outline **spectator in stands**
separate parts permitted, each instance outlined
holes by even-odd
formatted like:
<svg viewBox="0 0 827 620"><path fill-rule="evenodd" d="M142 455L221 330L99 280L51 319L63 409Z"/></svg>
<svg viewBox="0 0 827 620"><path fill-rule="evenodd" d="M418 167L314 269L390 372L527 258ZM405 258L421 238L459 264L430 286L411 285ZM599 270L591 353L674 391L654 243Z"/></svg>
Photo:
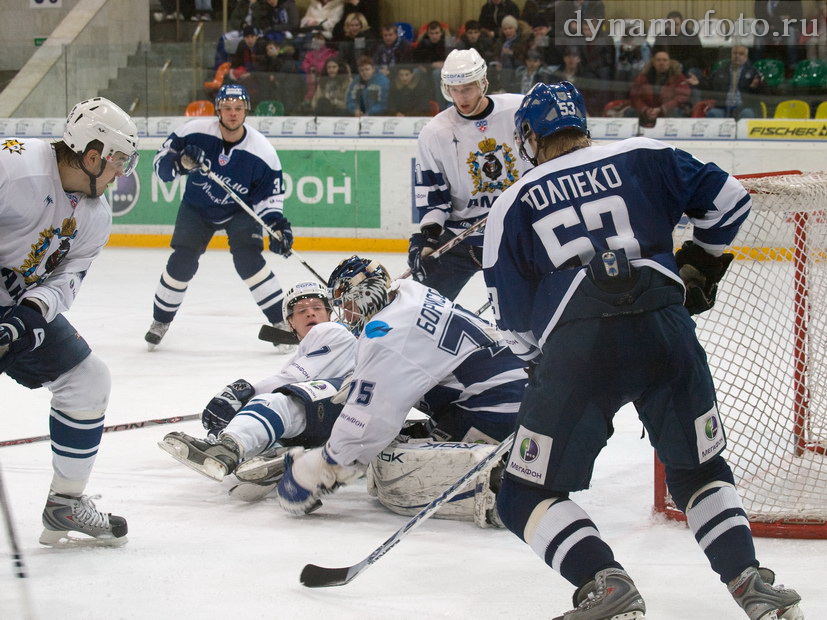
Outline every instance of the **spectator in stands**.
<svg viewBox="0 0 827 620"><path fill-rule="evenodd" d="M389 95L388 114L398 116L431 116L430 102L435 100L431 81L428 75L410 65L396 65L393 70L393 78Z"/></svg>
<svg viewBox="0 0 827 620"><path fill-rule="evenodd" d="M276 40L281 40L284 38L292 38L294 30L296 31L300 23L299 10L296 4L295 0L265 0L262 4L262 21L258 26L266 38Z"/></svg>
<svg viewBox="0 0 827 620"><path fill-rule="evenodd" d="M544 64L541 52L537 50L530 50L526 53L525 64L517 68L516 73L516 81L517 91L522 94L526 94L536 83L540 82L549 83L551 80L551 72L548 66Z"/></svg>
<svg viewBox="0 0 827 620"><path fill-rule="evenodd" d="M670 11L664 22L664 32L657 36L653 48L666 50L669 54L671 59L680 63L682 72L686 74L691 70L696 69L703 70L707 65L704 56L704 49L701 44L699 34L692 28L687 28L684 24L684 19L682 13L678 11Z"/></svg>
<svg viewBox="0 0 827 620"><path fill-rule="evenodd" d="M376 70L375 64L370 56L361 56L357 62L358 75L353 78L347 93L347 109L350 114L357 117L366 116L379 116L387 114L390 83L388 78Z"/></svg>
<svg viewBox="0 0 827 620"><path fill-rule="evenodd" d="M478 21L483 32L488 35L491 39L495 39L499 34L501 22L506 15L512 16L516 19L520 14L519 8L513 0L487 0L481 8Z"/></svg>
<svg viewBox="0 0 827 620"><path fill-rule="evenodd" d="M228 27L232 30L242 31L245 26L253 26L256 19L255 14L259 8L257 0L238 0L228 19ZM173 5L175 4L174 0L171 0Z"/></svg>
<svg viewBox="0 0 827 620"><path fill-rule="evenodd" d="M557 0L555 7L554 24L555 44L564 47L573 44L579 44L578 40L572 41L572 33L575 39L582 34L582 25L587 19L595 23L604 23L597 20L605 20L605 7L602 0Z"/></svg>
<svg viewBox="0 0 827 620"><path fill-rule="evenodd" d="M347 95L352 79L348 65L338 57L332 57L326 61L324 74L319 79L312 100L312 108L314 113L319 116L343 116L348 114L347 105Z"/></svg>
<svg viewBox="0 0 827 620"><path fill-rule="evenodd" d="M450 51L450 34L439 21L431 21L423 32L418 37L417 44L413 54L414 62L426 65L431 69L440 70L447 55Z"/></svg>
<svg viewBox="0 0 827 620"><path fill-rule="evenodd" d="M257 29L252 26L245 26L242 31L243 39L236 51L231 58L231 68L227 76L228 80L234 82L243 82L248 80L251 72L258 71L262 69L263 64L266 53L265 42L260 39Z"/></svg>
<svg viewBox="0 0 827 620"><path fill-rule="evenodd" d="M562 50L554 44L554 38L550 24L544 16L541 15L536 17L529 23L532 29L532 35L529 45L529 50L536 50L542 55L543 63L555 71L562 63Z"/></svg>
<svg viewBox="0 0 827 620"><path fill-rule="evenodd" d="M688 104L690 95L690 88L678 62L671 59L667 50L656 50L651 60L633 82L630 91L631 108L627 111L626 116L638 116L642 126L649 127L653 126L659 117L684 117L689 116Z"/></svg>
<svg viewBox="0 0 827 620"><path fill-rule="evenodd" d="M517 68L523 66L532 35L527 25L523 21L522 25L513 15L506 15L501 22L498 36L495 40L492 60L489 64L489 79L492 93L505 92L517 92L520 88L516 82L516 74Z"/></svg>
<svg viewBox="0 0 827 620"><path fill-rule="evenodd" d="M380 17L379 0L344 0L342 18L334 28L333 33L333 37L339 39L344 35L344 25L348 16L353 13L360 13L365 16L372 29L383 22ZM374 38L377 34L374 29L371 35Z"/></svg>
<svg viewBox="0 0 827 620"><path fill-rule="evenodd" d="M462 35L456 42L456 49L464 50L475 49L487 63L491 61L493 54L493 40L489 35L481 30L480 23L476 20L468 20L465 23Z"/></svg>
<svg viewBox="0 0 827 620"><path fill-rule="evenodd" d="M557 70L552 72L551 79L552 83L557 82L568 81L576 85L582 94L583 90L577 82L582 82L582 67L581 69L582 59L581 48L578 46L567 46L563 52L563 61L561 65Z"/></svg>
<svg viewBox="0 0 827 620"><path fill-rule="evenodd" d="M730 51L730 60L724 63L710 75L708 87L715 99L715 104L707 112L707 117L720 118L728 117L735 118L753 118L757 116L756 110L759 103L757 96L763 89L763 82L760 74L749 61L749 51L747 47L742 45L734 45Z"/></svg>
<svg viewBox="0 0 827 620"><path fill-rule="evenodd" d="M651 58L651 47L644 36L633 36L630 29L631 25L627 23L623 34L616 47L615 76L615 81L620 84L629 84L641 71Z"/></svg>
<svg viewBox="0 0 827 620"><path fill-rule="evenodd" d="M371 32L370 27L365 16L361 13L357 12L352 12L344 18L344 31L342 37L333 39L341 57L350 67L352 71L358 71L357 62L360 57L369 53L375 43L369 39Z"/></svg>
<svg viewBox="0 0 827 620"><path fill-rule="evenodd" d="M583 71L585 76L602 81L609 82L614 77L615 52L614 43L606 32L601 29L597 29L595 23L591 21L583 21L583 33L586 40L582 41Z"/></svg>
<svg viewBox="0 0 827 620"><path fill-rule="evenodd" d="M327 40L333 39L333 31L335 26L341 21L344 10L344 0L310 0L304 15L300 21L300 28L319 28ZM243 2L247 0L239 0Z"/></svg>
<svg viewBox="0 0 827 620"><path fill-rule="evenodd" d="M548 24L553 34L555 18L555 10L556 0L526 0L520 13L520 19L532 25L536 19L541 18Z"/></svg>
<svg viewBox="0 0 827 620"><path fill-rule="evenodd" d="M299 64L296 58L295 49L287 39L282 41L266 40L265 55L260 70L252 74L252 83L255 91L250 95L255 103L265 100L280 100L284 106L286 115L298 112L301 103L304 90L304 78L299 71Z"/></svg>
<svg viewBox="0 0 827 620"><path fill-rule="evenodd" d="M410 42L405 39L400 33L399 28L393 23L382 25L381 32L381 41L377 43L373 50L372 54L377 70L387 76L391 74L391 69L398 65L410 64L413 59L413 49Z"/></svg>
<svg viewBox="0 0 827 620"><path fill-rule="evenodd" d="M756 34L754 38L753 56L756 61L766 57L781 57L789 69L793 69L799 58L799 43L802 32L803 11L801 0L756 0L754 6L756 19L764 20L768 25L765 34L761 35Z"/></svg>
<svg viewBox="0 0 827 620"><path fill-rule="evenodd" d="M331 58L337 56L337 51L327 41L321 31L315 31L311 37L309 47L302 55L300 65L300 69L305 75L306 88L305 99L308 102L312 100L315 92L317 82L320 76L324 74L325 63Z"/></svg>
<svg viewBox="0 0 827 620"><path fill-rule="evenodd" d="M195 11L190 18L192 21L211 21L213 9L212 4L212 0L194 0L194 7Z"/></svg>
<svg viewBox="0 0 827 620"><path fill-rule="evenodd" d="M814 15L809 21L806 26L806 30L803 29L802 42L806 49L806 55L808 59L818 59L827 61L827 0L819 0L816 4L816 10Z"/></svg>

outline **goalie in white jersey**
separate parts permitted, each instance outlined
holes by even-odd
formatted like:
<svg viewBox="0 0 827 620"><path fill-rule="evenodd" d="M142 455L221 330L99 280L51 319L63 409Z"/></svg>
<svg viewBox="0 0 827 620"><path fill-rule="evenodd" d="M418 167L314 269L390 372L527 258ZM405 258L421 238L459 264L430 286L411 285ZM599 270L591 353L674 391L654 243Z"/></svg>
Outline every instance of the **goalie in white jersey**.
<svg viewBox="0 0 827 620"><path fill-rule="evenodd" d="M319 496L361 475L368 464L392 443L402 427L411 408L425 400L437 429L454 442L499 442L511 433L526 381L524 364L510 352L494 327L435 291L409 279L391 282L386 270L377 262L355 256L341 262L329 279L328 288L345 321L359 332L355 366L344 406L325 445L297 456L277 487L282 505L288 512L300 515L320 507ZM489 520L493 496L483 489L480 520ZM450 460L427 464L434 469L450 467ZM454 443L452 447L457 452L468 449L468 444ZM423 457L413 449L407 453L412 460ZM463 470L444 482L446 488ZM392 459L396 447L384 453ZM438 450L438 443L428 449Z"/></svg>
<svg viewBox="0 0 827 620"><path fill-rule="evenodd" d="M474 274L481 270L482 232L473 234L436 260L427 258L432 251L488 215L490 208L497 196L519 179L529 166L519 158L513 141L514 115L522 99L521 95L510 94L485 95L488 87L486 63L475 49L451 51L441 70L441 88L443 96L454 104L433 118L419 134L415 187L415 202L420 215L420 231L410 237L408 262L414 278L453 300Z"/></svg>
<svg viewBox="0 0 827 620"><path fill-rule="evenodd" d="M39 541L44 545L85 544L119 545L126 542L127 524L125 518L100 512L84 493L100 443L110 391L110 375L106 366L63 315L73 304L86 272L107 241L111 226L111 208L102 193L119 177L130 175L138 160L136 125L121 108L100 96L75 105L67 118L63 139L51 145L39 140L9 138L2 141L0 160L0 371L28 388L46 387L51 393L50 430L54 473L42 518L44 529Z"/></svg>
<svg viewBox="0 0 827 620"><path fill-rule="evenodd" d="M259 499L275 486L272 481L281 471L282 460L264 462L252 458L283 446L318 446L327 439L340 407L329 400L339 389L343 377L352 371L355 357L356 339L344 325L331 321L332 309L326 288L315 282L299 282L286 294L283 310L287 323L299 339L298 350L277 373L255 383L240 379L227 386L209 402L202 414L202 422L209 435L209 439L199 439L181 432L168 433L159 446L188 467L218 481L233 473L242 481L253 482L263 489L241 489L242 499Z"/></svg>

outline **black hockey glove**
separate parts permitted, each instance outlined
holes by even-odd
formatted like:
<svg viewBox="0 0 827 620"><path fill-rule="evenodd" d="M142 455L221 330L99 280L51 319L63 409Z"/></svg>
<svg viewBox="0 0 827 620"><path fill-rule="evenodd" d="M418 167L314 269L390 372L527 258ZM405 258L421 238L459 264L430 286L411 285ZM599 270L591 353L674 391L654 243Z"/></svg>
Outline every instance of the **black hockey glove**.
<svg viewBox="0 0 827 620"><path fill-rule="evenodd" d="M717 285L735 256L730 253L725 253L718 257L712 256L692 241L686 241L675 255L679 273L686 287L686 298L684 304L691 315L702 313L712 308L716 299Z"/></svg>
<svg viewBox="0 0 827 620"><path fill-rule="evenodd" d="M414 279L420 282L424 281L428 275L428 273L433 271L435 259L427 256L440 246L439 240L442 230L440 226L436 224L431 224L423 227L421 231L413 234L409 239L408 258L408 264L411 270L411 274ZM424 250L430 250L425 252L423 257Z"/></svg>
<svg viewBox="0 0 827 620"><path fill-rule="evenodd" d="M238 412L254 395L254 388L248 381L241 379L228 385L208 403L202 413L202 424L207 431L209 435L217 436L219 432L225 428Z"/></svg>
<svg viewBox="0 0 827 620"><path fill-rule="evenodd" d="M278 234L278 236L270 235L269 242L269 247L272 252L285 256L289 256L293 243L293 235L290 222L279 212L271 211L261 217L269 228Z"/></svg>
<svg viewBox="0 0 827 620"><path fill-rule="evenodd" d="M46 320L40 311L33 303L24 300L21 304L15 307L0 319L0 347L3 351L8 350L14 353L24 353L35 349L42 344L45 336Z"/></svg>
<svg viewBox="0 0 827 620"><path fill-rule="evenodd" d="M174 165L176 173L180 175L188 175L192 170L202 167L205 161L205 153L201 148L193 144L188 144L178 154L175 160Z"/></svg>

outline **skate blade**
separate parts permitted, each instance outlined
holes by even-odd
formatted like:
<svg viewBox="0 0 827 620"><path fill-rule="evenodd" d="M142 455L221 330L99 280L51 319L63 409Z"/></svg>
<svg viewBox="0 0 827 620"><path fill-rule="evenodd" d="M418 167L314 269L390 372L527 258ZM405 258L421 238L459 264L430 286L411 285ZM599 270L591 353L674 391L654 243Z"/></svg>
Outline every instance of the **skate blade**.
<svg viewBox="0 0 827 620"><path fill-rule="evenodd" d="M804 615L798 604L796 604L789 608L784 611L784 613L777 617L780 620L804 620Z"/></svg>
<svg viewBox="0 0 827 620"><path fill-rule="evenodd" d="M221 482L227 474L224 464L210 457L204 455L200 453L195 454L204 460L200 463L189 459L190 454L190 450L188 445L175 438L168 435L163 441L158 442L158 446L180 463L197 472L217 482Z"/></svg>
<svg viewBox="0 0 827 620"><path fill-rule="evenodd" d="M229 489L228 494L232 498L247 502L257 502L262 500L274 490L278 486L278 481L271 484L266 484L244 483L238 484Z"/></svg>
<svg viewBox="0 0 827 620"><path fill-rule="evenodd" d="M105 547L120 547L128 542L128 536L117 537L109 536L95 537L68 530L60 531L44 529L39 539L39 544L53 548Z"/></svg>
<svg viewBox="0 0 827 620"><path fill-rule="evenodd" d="M278 475L280 477L285 471L284 457L271 458L255 457L240 464L236 469L235 474L238 479L244 482L249 482L260 483L268 479Z"/></svg>

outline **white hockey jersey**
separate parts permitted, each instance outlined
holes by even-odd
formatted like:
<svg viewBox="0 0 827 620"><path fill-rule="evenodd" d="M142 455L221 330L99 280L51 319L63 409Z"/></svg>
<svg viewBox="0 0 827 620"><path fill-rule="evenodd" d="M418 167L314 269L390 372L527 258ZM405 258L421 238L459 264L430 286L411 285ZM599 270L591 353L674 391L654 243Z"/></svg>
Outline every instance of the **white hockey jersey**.
<svg viewBox="0 0 827 620"><path fill-rule="evenodd" d="M371 318L358 339L356 362L347 401L335 424L327 445L328 454L338 463L348 465L358 462L366 464L395 438L411 408L427 393L437 386L456 391L463 407L472 410L482 409L513 415L518 410L525 378L521 363L508 352L494 327L431 289L410 280L400 280L395 283L396 296L390 304ZM498 361L502 351L502 363L468 370L462 365L473 356L487 351ZM511 389L519 381L520 390ZM461 377L464 386L456 385Z"/></svg>
<svg viewBox="0 0 827 620"><path fill-rule="evenodd" d="M0 138L0 279L0 307L18 305L23 298L36 298L44 303L47 309L45 317L48 322L71 307L86 271L108 240L112 219L110 206L104 197L91 198L82 193L67 193L63 190L54 151L48 141L20 138Z"/></svg>
<svg viewBox="0 0 827 620"><path fill-rule="evenodd" d="M356 339L346 327L339 323L331 321L315 325L300 342L296 352L287 364L277 373L253 385L256 395L269 393L288 384L311 380L335 378L345 376L353 370L356 351Z"/></svg>
<svg viewBox="0 0 827 620"><path fill-rule="evenodd" d="M516 182L531 165L521 159L514 143L514 115L524 96L515 94L498 94L488 96L493 103L493 109L484 117L471 119L462 117L453 106L440 113L425 125L418 138L418 153L416 165L415 199L422 225L434 223L458 233L488 214L495 199L507 188ZM482 245L482 233L470 236L469 243Z"/></svg>

